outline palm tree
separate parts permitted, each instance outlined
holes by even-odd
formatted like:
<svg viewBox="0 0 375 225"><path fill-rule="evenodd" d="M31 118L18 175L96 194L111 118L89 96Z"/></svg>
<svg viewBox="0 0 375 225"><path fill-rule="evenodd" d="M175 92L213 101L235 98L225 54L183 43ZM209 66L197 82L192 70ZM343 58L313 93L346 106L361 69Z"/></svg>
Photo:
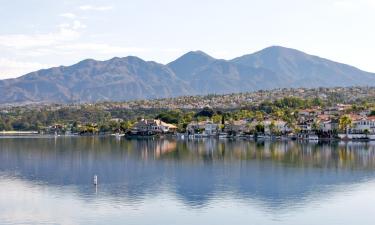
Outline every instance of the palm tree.
<svg viewBox="0 0 375 225"><path fill-rule="evenodd" d="M348 127L349 129L352 125L352 120L349 115L346 115L342 116L339 120L339 127L341 130L345 130L346 134L348 134Z"/></svg>
<svg viewBox="0 0 375 225"><path fill-rule="evenodd" d="M271 121L270 125L269 126L270 134L273 135L275 133L276 125L274 121Z"/></svg>
<svg viewBox="0 0 375 225"><path fill-rule="evenodd" d="M316 131L319 129L319 124L317 122L313 122L312 127L313 130Z"/></svg>

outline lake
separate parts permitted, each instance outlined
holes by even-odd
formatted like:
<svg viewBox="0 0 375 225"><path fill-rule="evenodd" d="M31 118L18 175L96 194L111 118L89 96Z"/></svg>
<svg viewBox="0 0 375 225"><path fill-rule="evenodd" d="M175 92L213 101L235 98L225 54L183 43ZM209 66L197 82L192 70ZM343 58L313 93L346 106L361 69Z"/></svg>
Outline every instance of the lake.
<svg viewBox="0 0 375 225"><path fill-rule="evenodd" d="M47 138L43 137L13 138L0 138L0 224L131 224L159 224L163 225L196 224L250 224L265 225L280 224L291 225L314 224L361 225L374 224L373 215L375 204L375 143L367 142L332 142L323 143L234 141L213 139L182 141L165 139L155 140L130 140L107 137L67 137ZM93 185L93 175L98 175L98 186Z"/></svg>

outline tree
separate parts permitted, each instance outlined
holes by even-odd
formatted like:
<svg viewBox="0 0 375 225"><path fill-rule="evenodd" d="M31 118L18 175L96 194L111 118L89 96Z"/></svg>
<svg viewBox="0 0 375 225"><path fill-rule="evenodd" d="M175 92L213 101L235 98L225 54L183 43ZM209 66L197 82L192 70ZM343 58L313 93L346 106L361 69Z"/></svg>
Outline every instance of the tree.
<svg viewBox="0 0 375 225"><path fill-rule="evenodd" d="M264 120L264 116L262 112L258 111L256 111L255 116L256 120L259 121L263 121Z"/></svg>
<svg viewBox="0 0 375 225"><path fill-rule="evenodd" d="M0 116L0 131L5 130L5 124L2 118Z"/></svg>
<svg viewBox="0 0 375 225"><path fill-rule="evenodd" d="M125 132L131 129L133 125L131 122L132 121L124 121L122 122L121 122L120 126L121 130Z"/></svg>
<svg viewBox="0 0 375 225"><path fill-rule="evenodd" d="M206 117L213 118L211 117L215 114L214 113L213 109L208 107L204 107L201 111L196 114L195 117Z"/></svg>
<svg viewBox="0 0 375 225"><path fill-rule="evenodd" d="M213 122L219 124L221 122L222 116L217 114L215 114L214 116L213 114L212 120Z"/></svg>
<svg viewBox="0 0 375 225"><path fill-rule="evenodd" d="M366 136L367 137L369 136L367 135L371 132L367 129L366 130L365 128L364 133Z"/></svg>
<svg viewBox="0 0 375 225"><path fill-rule="evenodd" d="M265 129L264 124L262 123L258 123L255 127L256 132L259 133L264 133Z"/></svg>
<svg viewBox="0 0 375 225"><path fill-rule="evenodd" d="M349 129L352 125L352 120L349 115L342 115L344 116L340 117L339 122L339 128L347 133L348 131L348 127Z"/></svg>
<svg viewBox="0 0 375 225"><path fill-rule="evenodd" d="M271 121L270 125L269 126L270 133L271 135L275 133L276 129L276 125L274 121Z"/></svg>
<svg viewBox="0 0 375 225"><path fill-rule="evenodd" d="M317 129L318 131L319 126L320 125L316 122L313 122L312 125L312 129L316 131Z"/></svg>
<svg viewBox="0 0 375 225"><path fill-rule="evenodd" d="M248 123L246 126L249 133L251 134L255 134L256 132L256 125L255 127L254 123Z"/></svg>
<svg viewBox="0 0 375 225"><path fill-rule="evenodd" d="M284 111L280 109L278 109L273 112L273 116L277 118L278 119L282 118L284 115Z"/></svg>
<svg viewBox="0 0 375 225"><path fill-rule="evenodd" d="M164 122L174 124L178 124L180 119L181 119L181 112L178 110L172 110L174 111L169 111L160 113L156 118L162 120Z"/></svg>

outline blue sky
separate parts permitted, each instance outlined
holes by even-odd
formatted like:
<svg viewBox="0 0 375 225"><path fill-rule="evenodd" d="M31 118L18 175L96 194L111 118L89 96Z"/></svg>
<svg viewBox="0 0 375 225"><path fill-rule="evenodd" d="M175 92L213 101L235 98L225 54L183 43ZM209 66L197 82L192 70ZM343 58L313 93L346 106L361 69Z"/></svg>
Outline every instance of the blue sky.
<svg viewBox="0 0 375 225"><path fill-rule="evenodd" d="M84 0L63 0L59 1L39 0L0 0L0 74L0 78L16 77L38 69L62 65L70 65L86 58L103 60L118 56L136 55L144 59L166 63L191 50L201 50L215 57L227 59L253 52L272 45L279 45L294 48L323 57L350 64L365 70L375 72L375 0L264 0L260 1L242 0L140 0L133 1L121 0L92 1Z"/></svg>

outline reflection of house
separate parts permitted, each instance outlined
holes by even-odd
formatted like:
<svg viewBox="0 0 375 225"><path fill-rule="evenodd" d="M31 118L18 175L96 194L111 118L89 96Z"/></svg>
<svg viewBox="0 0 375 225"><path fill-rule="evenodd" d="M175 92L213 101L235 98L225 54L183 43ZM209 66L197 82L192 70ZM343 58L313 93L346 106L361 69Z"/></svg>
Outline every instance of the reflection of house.
<svg viewBox="0 0 375 225"><path fill-rule="evenodd" d="M173 142L166 140L162 140L164 141L158 142L155 144L154 153L157 158L158 158L162 155L167 153L172 152L176 150L177 143L173 141Z"/></svg>
<svg viewBox="0 0 375 225"><path fill-rule="evenodd" d="M160 120L147 120L143 119L139 121L133 126L133 127L131 131L132 133L147 134L166 133L172 133L176 131L177 127L174 125L166 123Z"/></svg>

